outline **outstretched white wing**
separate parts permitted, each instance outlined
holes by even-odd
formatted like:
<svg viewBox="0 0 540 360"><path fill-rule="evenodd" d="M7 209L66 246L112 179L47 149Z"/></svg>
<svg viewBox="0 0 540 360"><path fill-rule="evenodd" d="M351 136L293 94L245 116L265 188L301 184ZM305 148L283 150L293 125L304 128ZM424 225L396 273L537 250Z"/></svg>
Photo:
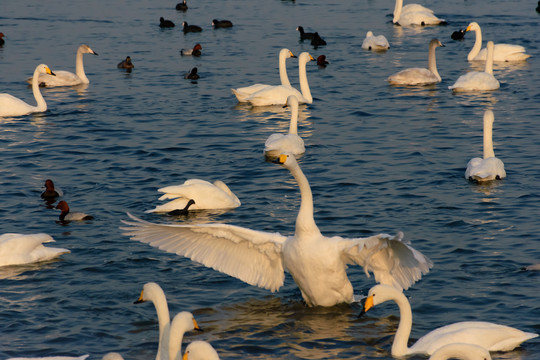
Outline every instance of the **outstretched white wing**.
<svg viewBox="0 0 540 360"><path fill-rule="evenodd" d="M172 253L187 257L206 266L239 279L249 284L276 291L284 284L284 271L282 261L282 247L286 237L276 233L263 232L226 224L202 224L188 225L166 224L155 224L139 219L128 213L134 222L122 221L130 227L122 227L131 238Z"/></svg>
<svg viewBox="0 0 540 360"><path fill-rule="evenodd" d="M404 233L400 232L395 237L385 234L380 234L367 238L345 239L348 243L344 250L344 255L348 262L362 266L369 277L369 272L373 272L375 279L378 283L389 285L402 290L407 289L417 281L421 279L422 275L426 274L433 265L430 259L425 256L421 253L402 241Z"/></svg>

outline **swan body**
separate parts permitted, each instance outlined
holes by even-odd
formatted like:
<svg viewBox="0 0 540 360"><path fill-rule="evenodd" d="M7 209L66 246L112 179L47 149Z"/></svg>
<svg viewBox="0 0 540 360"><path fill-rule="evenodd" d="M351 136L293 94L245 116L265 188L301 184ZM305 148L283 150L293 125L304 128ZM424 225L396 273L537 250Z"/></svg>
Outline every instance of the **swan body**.
<svg viewBox="0 0 540 360"><path fill-rule="evenodd" d="M465 178L479 182L482 182L505 178L506 174L504 167L504 163L499 159L495 157L492 139L492 131L494 119L494 113L490 110L486 110L484 114L483 125L483 158L474 158L469 161L465 173Z"/></svg>
<svg viewBox="0 0 540 360"><path fill-rule="evenodd" d="M89 356L88 354L76 357L68 356L58 356L36 357L20 357L6 359L9 360L86 360ZM105 354L102 358L102 360L124 360L122 356L118 353L114 352L112 352Z"/></svg>
<svg viewBox="0 0 540 360"><path fill-rule="evenodd" d="M436 58L435 51L437 47L445 47L438 39L432 39L429 44L428 69L422 68L411 68L403 70L390 76L387 80L390 84L399 85L427 85L441 82L441 78L438 72L436 64Z"/></svg>
<svg viewBox="0 0 540 360"><path fill-rule="evenodd" d="M471 344L461 343L454 343L443 346L437 350L430 356L429 360L445 360L453 358L457 359L466 360L490 360L492 359L488 350L480 346Z"/></svg>
<svg viewBox="0 0 540 360"><path fill-rule="evenodd" d="M525 341L537 337L537 334L524 332L511 327L488 322L470 321L454 323L434 330L420 338L415 344L408 348L407 344L412 327L412 314L411 307L405 295L400 291L392 287L380 284L370 289L365 305L364 312L377 305L390 300L394 301L399 306L400 320L393 343L391 352L392 356L397 357L415 354L431 355L444 346L449 344L462 343L477 345L491 351L510 351Z"/></svg>
<svg viewBox="0 0 540 360"><path fill-rule="evenodd" d="M416 4L411 4L407 6L403 7L403 0L396 0L394 11L393 23L403 26L418 25L422 26L431 25L438 25L446 22L445 20L439 18L434 15L433 11L420 5Z"/></svg>
<svg viewBox="0 0 540 360"><path fill-rule="evenodd" d="M89 84L89 80L86 75L84 70L83 59L83 54L92 54L97 56L98 54L91 49L88 45L83 44L79 46L76 55L76 72L74 73L62 70L54 70L55 77L48 74L40 74L39 79L39 84L42 86L52 87L59 86L72 86L82 84ZM31 78L26 81L31 82Z"/></svg>
<svg viewBox="0 0 540 360"><path fill-rule="evenodd" d="M59 216L60 221L73 221L92 220L93 216L87 214L82 212L71 212L69 206L66 201L61 200L57 205L56 208L61 210L61 214Z"/></svg>
<svg viewBox="0 0 540 360"><path fill-rule="evenodd" d="M177 224L155 224L141 220L128 213L133 222L123 221L130 227L123 227L124 233L132 238L163 250L187 257L204 265L237 278L249 284L276 291L284 284L284 269L289 272L300 289L303 297L308 306L331 306L341 303L350 303L354 301L353 289L346 272L347 266L353 264L362 266L368 276L372 271L377 282L394 286L399 289L407 288L428 272L432 264L428 258L402 241L403 232L394 237L384 234L375 235L367 238L358 238L326 237L321 234L313 218L313 199L310 186L293 155L281 154L276 161L290 171L300 188L301 203L297 218L294 235L287 237L277 233L264 232L227 224L215 223L181 225Z"/></svg>
<svg viewBox="0 0 540 360"><path fill-rule="evenodd" d="M451 89L456 92L463 91L489 91L498 89L500 85L497 79L493 75L493 55L494 45L492 41L489 41L487 45L488 53L488 59L487 59L484 72L473 71L459 77L453 85L447 88Z"/></svg>
<svg viewBox="0 0 540 360"><path fill-rule="evenodd" d="M232 192L226 184L219 180L212 183L204 180L196 179L190 179L185 181L183 185L174 185L161 188L157 191L164 193L158 200L175 199L162 205L159 205L154 209L145 212L150 213L169 212L178 209L184 209L190 199L195 201L190 210L230 209L238 207L242 204L237 196Z"/></svg>
<svg viewBox="0 0 540 360"><path fill-rule="evenodd" d="M289 132L285 134L276 133L269 136L265 143L265 147L264 152L267 156L271 156L275 157L281 153L290 153L296 156L305 153L305 147L303 139L297 134L298 110L298 100L293 94L287 97L287 103L291 108L291 116Z"/></svg>
<svg viewBox="0 0 540 360"><path fill-rule="evenodd" d="M46 247L42 244L56 242L52 237L44 233L36 234L5 233L0 236L0 266L19 265L51 260L71 251L61 248Z"/></svg>
<svg viewBox="0 0 540 360"><path fill-rule="evenodd" d="M283 85L267 87L256 92L247 98L247 100L251 105L256 106L279 105L283 105L286 103L288 95L295 95L300 103L312 104L313 100L308 83L306 71L306 64L310 61L316 60L307 52L303 52L299 57L299 79L301 92L289 85Z"/></svg>
<svg viewBox="0 0 540 360"><path fill-rule="evenodd" d="M522 45L506 44L495 44L494 46L493 61L498 62L523 61L530 57L532 55L526 54L526 50ZM487 57L487 49L485 48L481 49L482 43L482 35L480 26L475 22L471 22L464 32L474 31L476 36L475 43L467 57L467 61L486 61Z"/></svg>
<svg viewBox="0 0 540 360"><path fill-rule="evenodd" d="M182 360L220 360L219 356L215 349L207 342L203 341L193 341L187 346L186 351L184 355Z"/></svg>
<svg viewBox="0 0 540 360"><path fill-rule="evenodd" d="M38 112L43 112L47 110L47 105L40 91L38 79L40 74L49 74L54 76L54 74L46 64L40 64L35 69L32 79L32 88L34 97L37 103L36 106L31 105L9 94L5 93L0 93L0 116L20 116Z"/></svg>
<svg viewBox="0 0 540 360"><path fill-rule="evenodd" d="M291 86L290 82L288 78L286 67L286 59L297 57L288 49L285 48L280 50L279 55L279 70L281 85L286 86ZM258 83L247 87L232 89L233 94L236 96L239 102L246 102L249 97L256 92L269 87L272 87L272 85L262 84Z"/></svg>
<svg viewBox="0 0 540 360"><path fill-rule="evenodd" d="M384 35L381 35L375 36L372 31L368 31L366 35L366 37L363 41L362 46L363 49L377 51L381 51L386 50L390 48L388 41Z"/></svg>

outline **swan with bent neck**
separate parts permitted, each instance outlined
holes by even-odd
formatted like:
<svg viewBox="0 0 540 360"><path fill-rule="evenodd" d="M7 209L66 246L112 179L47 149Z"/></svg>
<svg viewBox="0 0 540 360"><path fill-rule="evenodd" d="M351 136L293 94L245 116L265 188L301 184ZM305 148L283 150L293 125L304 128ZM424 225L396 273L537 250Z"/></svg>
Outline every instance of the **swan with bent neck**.
<svg viewBox="0 0 540 360"><path fill-rule="evenodd" d="M493 61L497 62L524 61L532 55L525 54L526 50L522 45L506 44L494 44ZM467 27L465 32L474 31L476 36L474 45L467 57L467 61L486 61L487 57L487 48L482 48L482 33L479 24L475 22L471 22Z"/></svg>
<svg viewBox="0 0 540 360"><path fill-rule="evenodd" d="M322 235L314 220L313 195L308 181L294 156L290 154L282 154L273 161L289 170L299 187L301 196L300 206L293 235L285 236L275 232L264 232L222 223L186 224L155 224L139 219L128 213L133 221L122 221L130 227L122 227L131 238L172 253L187 257L206 266L239 279L249 284L276 291L284 284L285 269L289 272L300 289L307 306L331 306L341 303L350 303L358 299L354 297L353 288L346 271L347 266L355 264L363 267L366 274L373 273L376 281L399 289L408 288L428 272L432 265L429 259L402 240L403 236L401 232L395 237L385 234L374 235L367 238L357 238L327 237Z"/></svg>
<svg viewBox="0 0 540 360"><path fill-rule="evenodd" d="M488 53L484 72L472 71L460 76L453 85L448 87L455 92L466 91L490 91L498 89L500 85L498 81L493 74L493 59L494 43L490 40L487 45Z"/></svg>
<svg viewBox="0 0 540 360"><path fill-rule="evenodd" d="M274 157L284 152L292 154L296 156L305 153L305 147L304 140L299 136L297 131L298 115L298 106L299 108L298 99L293 95L288 95L286 106L290 106L291 110L291 117L289 131L287 134L275 133L270 135L265 142L264 154L268 157Z"/></svg>
<svg viewBox="0 0 540 360"><path fill-rule="evenodd" d="M290 82L288 78L286 66L286 60L289 58L297 58L289 49L284 48L279 51L279 70L281 85L286 86L291 86ZM247 87L243 87L234 89L231 89L233 93L237 98L238 102L246 102L249 97L256 92L268 87L272 87L272 85L258 83Z"/></svg>
<svg viewBox="0 0 540 360"><path fill-rule="evenodd" d="M437 17L433 14L433 11L420 5L416 4L410 4L403 7L403 0L396 0L394 11L393 23L403 26L417 25L421 26L432 25L437 25L441 24L446 23L446 21Z"/></svg>
<svg viewBox="0 0 540 360"><path fill-rule="evenodd" d="M427 85L441 82L441 78L438 72L436 62L436 56L435 51L437 47L445 47L438 39L432 39L429 44L428 69L422 68L410 68L401 71L388 77L387 81L391 84L396 85Z"/></svg>
<svg viewBox="0 0 540 360"><path fill-rule="evenodd" d="M45 112L47 109L47 105L40 91L39 87L38 78L40 74L48 74L53 76L55 75L46 64L40 64L35 69L32 79L32 91L37 104L36 106L31 105L9 94L5 93L0 94L0 116L20 116L38 112Z"/></svg>
<svg viewBox="0 0 540 360"><path fill-rule="evenodd" d="M377 285L371 288L366 299L363 312L365 313L375 306L390 300L395 302L399 307L400 319L391 350L391 356L398 357L415 354L431 355L444 346L455 343L465 343L480 346L490 351L510 351L525 341L537 337L539 334L529 333L507 326L488 322L472 321L460 322L444 326L430 332L419 339L411 347L407 346L412 328L412 312L410 304L403 292L387 285Z"/></svg>

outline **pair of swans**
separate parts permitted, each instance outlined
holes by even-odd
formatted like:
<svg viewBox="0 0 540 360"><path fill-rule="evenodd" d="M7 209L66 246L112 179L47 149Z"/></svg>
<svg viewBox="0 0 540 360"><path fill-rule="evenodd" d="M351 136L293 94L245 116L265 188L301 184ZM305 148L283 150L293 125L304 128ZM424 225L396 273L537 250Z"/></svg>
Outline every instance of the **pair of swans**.
<svg viewBox="0 0 540 360"><path fill-rule="evenodd" d="M39 79L40 74L47 74L54 77L55 75L46 64L40 64L35 69L32 79L32 88L34 97L37 103L36 106L31 105L9 94L5 93L0 94L0 117L5 116L20 116L40 112L45 112L47 109L47 105L40 91L38 77Z"/></svg>
<svg viewBox="0 0 540 360"><path fill-rule="evenodd" d="M313 196L309 183L292 154L282 154L274 161L290 171L300 188L301 200L294 235L288 237L275 232L264 232L227 224L215 223L181 225L177 224L155 224L141 220L128 213L132 221L122 221L130 227L122 227L131 238L172 253L188 257L192 260L239 279L249 284L274 291L278 290L284 283L284 270L288 271L300 289L307 306L329 306L356 301L352 285L347 276L346 267L355 264L363 267L367 276L372 271L376 281L401 289L406 289L428 272L432 265L429 259L402 240L403 232L394 237L383 233L366 238L327 237L322 235L314 220Z"/></svg>
<svg viewBox="0 0 540 360"><path fill-rule="evenodd" d="M532 55L526 54L526 50L523 46L511 44L495 44L494 46L493 61L498 62L523 61L530 57ZM476 36L475 43L467 57L467 61L486 61L487 57L487 49L485 48L481 49L482 45L482 36L481 29L478 23L474 22L471 22L466 29L466 32L470 31L474 31Z"/></svg>
<svg viewBox="0 0 540 360"><path fill-rule="evenodd" d="M506 174L504 167L504 163L499 159L495 157L492 139L492 131L494 119L494 113L490 110L486 110L484 114L483 123L483 158L473 158L468 162L465 173L465 178L471 180L482 182L505 178Z"/></svg>
<svg viewBox="0 0 540 360"><path fill-rule="evenodd" d="M46 247L42 244L56 242L50 235L42 233L34 234L4 233L0 237L0 266L21 265L50 260L66 253L70 253L70 249Z"/></svg>
<svg viewBox="0 0 540 360"><path fill-rule="evenodd" d="M441 82L441 78L438 72L436 62L436 56L435 51L437 47L445 47L438 39L432 39L429 44L428 69L422 68L410 68L401 71L388 77L387 81L391 84L396 85L428 85Z"/></svg>
<svg viewBox="0 0 540 360"><path fill-rule="evenodd" d="M391 350L392 357L400 357L415 354L421 354L430 355L450 344L464 343L478 346L489 351L510 351L525 341L537 337L539 334L529 333L507 326L488 322L470 321L454 323L434 330L417 340L415 344L408 348L407 344L412 327L412 312L410 304L405 295L400 291L392 287L380 284L370 289L364 308L364 312L379 304L392 300L399 306L400 319Z"/></svg>
<svg viewBox="0 0 540 360"><path fill-rule="evenodd" d="M382 51L386 50L390 48L388 41L384 35L379 35L375 36L372 31L368 31L366 35L366 37L363 41L362 46L363 49L375 51Z"/></svg>
<svg viewBox="0 0 540 360"><path fill-rule="evenodd" d="M305 153L305 147L303 139L297 134L298 110L299 105L298 100L295 95L288 95L286 104L291 108L291 115L289 131L287 134L275 133L270 135L265 142L264 154L268 157L275 157L280 154L286 152L296 156Z"/></svg>
<svg viewBox="0 0 540 360"><path fill-rule="evenodd" d="M445 20L439 18L434 15L432 10L421 5L415 4L410 4L403 6L403 0L396 0L395 4L393 22L394 24L398 24L402 26L418 25L422 26L431 25L437 25L445 23Z"/></svg>
<svg viewBox="0 0 540 360"><path fill-rule="evenodd" d="M231 209L241 206L241 203L237 196L232 192L226 184L219 180L212 183L199 179L187 179L184 184L169 186L158 189L158 191L164 193L158 200L174 199L173 200L161 205L156 206L154 209L146 211L148 213L156 213L169 212L180 209L184 209L190 200L196 201L191 206L191 210Z"/></svg>
<svg viewBox="0 0 540 360"><path fill-rule="evenodd" d="M497 79L493 75L493 59L494 43L490 40L487 45L487 58L484 71L482 72L472 71L459 77L453 85L448 87L455 92L470 91L490 91L498 89L500 85Z"/></svg>

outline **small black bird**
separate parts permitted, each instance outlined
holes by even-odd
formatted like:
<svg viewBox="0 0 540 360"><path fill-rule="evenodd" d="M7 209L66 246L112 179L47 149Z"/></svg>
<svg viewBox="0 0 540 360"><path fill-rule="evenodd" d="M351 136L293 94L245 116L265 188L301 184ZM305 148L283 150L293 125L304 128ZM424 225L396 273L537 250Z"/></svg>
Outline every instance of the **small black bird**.
<svg viewBox="0 0 540 360"><path fill-rule="evenodd" d="M126 69L130 69L134 68L134 66L129 55L128 57L127 55L126 59L117 64L117 68Z"/></svg>
<svg viewBox="0 0 540 360"><path fill-rule="evenodd" d="M459 31L455 31L451 34L451 38L454 40L463 40L465 35L465 31L461 29Z"/></svg>
<svg viewBox="0 0 540 360"><path fill-rule="evenodd" d="M184 216L188 215L188 210L191 205L195 204L195 201L192 199L191 198L183 209L176 209L169 212L168 211L168 215L179 216Z"/></svg>
<svg viewBox="0 0 540 360"><path fill-rule="evenodd" d="M162 17L160 17L160 25L158 25L162 28L170 28L175 26L175 25L172 21L168 20L166 20Z"/></svg>
<svg viewBox="0 0 540 360"><path fill-rule="evenodd" d="M317 65L322 68L324 68L330 63L326 60L326 56L324 55L320 55L317 59Z"/></svg>
<svg viewBox="0 0 540 360"><path fill-rule="evenodd" d="M315 32L314 35L313 39L311 41L311 45L316 46L314 47L326 45L327 44L325 40L322 39L318 33L319 32Z"/></svg>
<svg viewBox="0 0 540 360"><path fill-rule="evenodd" d="M183 25L183 31L184 33L193 32L201 32L202 30L202 28L196 25L188 25L188 23L184 21L182 25Z"/></svg>
<svg viewBox="0 0 540 360"><path fill-rule="evenodd" d="M188 7L186 1L187 0L183 0L183 2L177 4L176 6L176 10L185 11L183 12L187 11Z"/></svg>
<svg viewBox="0 0 540 360"><path fill-rule="evenodd" d="M301 26L299 26L295 29L300 32L300 39L303 40L309 40L313 39L314 35L314 33L308 32L304 32L304 28Z"/></svg>
<svg viewBox="0 0 540 360"><path fill-rule="evenodd" d="M184 77L185 79L196 80L200 78L200 77L197 72L198 71L197 67L194 67L191 71L191 72L185 74Z"/></svg>
<svg viewBox="0 0 540 360"><path fill-rule="evenodd" d="M213 20L212 21L212 26L214 26L214 28L223 28L232 27L233 25L231 21L227 20L219 20L215 19Z"/></svg>

